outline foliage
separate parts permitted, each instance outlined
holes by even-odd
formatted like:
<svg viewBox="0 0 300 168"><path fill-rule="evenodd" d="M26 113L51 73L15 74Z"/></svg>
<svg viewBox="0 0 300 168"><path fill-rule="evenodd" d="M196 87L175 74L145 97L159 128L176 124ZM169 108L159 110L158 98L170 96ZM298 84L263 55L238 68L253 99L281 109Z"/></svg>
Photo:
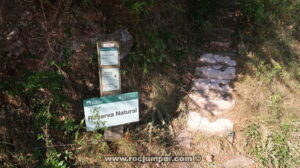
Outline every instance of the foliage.
<svg viewBox="0 0 300 168"><path fill-rule="evenodd" d="M149 70L158 65L161 66L168 64L171 59L172 61L181 59L185 49L182 45L177 42L180 41L181 35L173 32L182 26L180 22L181 16L184 15L184 10L180 9L180 5L175 4L173 1L167 1L161 2L150 0L137 1L135 0L123 0L123 6L127 8L131 16L136 27L133 31L135 40L136 38L133 48L129 54L129 59L130 63L136 64L145 74L149 72ZM175 17L170 17L169 15L174 16Z"/></svg>
<svg viewBox="0 0 300 168"><path fill-rule="evenodd" d="M174 135L171 124L181 96L181 89L177 85L183 86L181 78L176 77L178 70L187 71L172 63L187 57L192 48L193 39L200 39L200 36L189 37L199 33L210 25L208 20L219 19L219 1L214 0L166 1L142 0L102 1L82 0L74 1L44 1L45 9L41 15L44 20L40 22L39 17L34 17L32 24L47 22L40 27L49 28L46 35L39 32L35 38L46 37L47 47L51 48L50 55L33 55L29 53L23 56L27 59L38 59L42 58L45 62L53 59L49 65L35 71L17 75L0 83L0 90L8 97L12 95L18 97L23 107L12 107L21 109L26 113L30 113L30 117L18 119L27 120L31 123L27 125L30 133L22 133L26 139L30 139L33 143L27 148L32 148L32 152L20 151L24 146L13 144L6 149L0 149L0 162L16 157L18 161L29 163L35 163L41 167L69 167L74 161L88 164L99 161L104 154L123 155L136 155L140 149L136 146L138 142L146 147L144 151L158 155L165 155L171 153L170 144ZM74 85L69 80L64 78L71 69L70 59L74 53L66 44L73 44L79 34L85 34L89 37L97 36L96 33L107 33L118 27L128 27L134 38L134 46L122 65L130 64L141 68L144 74L151 73L150 69L157 69L161 75L165 65L172 67L168 71L167 78L154 73L156 81L148 86L140 86L145 90L145 95L151 92L149 103L145 102L141 103L146 114L141 121L147 124L129 125L123 141L115 143L106 143L103 139L103 130L91 132L82 132L84 120L75 119L76 114L72 111L70 102L65 95L64 80L68 85ZM300 72L297 60L297 54L291 51L289 44L290 42L274 29L274 23L289 26L291 32L295 32L299 20L300 0L241 0L241 21L254 30L254 36L243 29L245 35L245 42L250 39L261 40L262 44L253 43L253 52L257 55L256 59L244 61L247 63L252 61L256 69L255 75L270 85L276 78L286 76L289 66L295 68L295 73L289 72L299 78ZM298 140L293 139L293 134L299 134L294 128L293 124L299 127L295 122L289 123L281 122L284 114L282 103L284 99L282 94L275 92L267 96L267 106L268 116L275 124L280 126L274 130L266 127L263 123L253 124L247 128L246 133L251 149L251 154L257 157L263 165L270 167L295 167L296 161ZM102 18L95 22L91 21L87 24L75 19L85 12L100 13ZM96 50L92 55L90 46L86 44L86 49L91 52L75 55L79 57L90 53L88 64L96 67L97 59ZM76 92L84 85L85 78L79 81L75 78L83 76L81 74L73 75L80 70L69 73L73 78ZM77 3L85 9L72 17L68 15L79 8L69 9ZM76 109L79 99L83 96L90 96L89 93L80 92L78 100L72 100ZM78 33L73 25L64 24L74 19L80 30ZM6 135L10 142L15 142L14 135ZM22 18L22 22L19 26L23 30L24 23L26 19ZM13 58L5 55L2 60L7 60ZM61 42L58 36L67 38ZM132 77L132 81L141 79L138 77ZM174 84L168 77L177 80ZM27 159L35 159L31 162L23 161ZM51 65L59 70L54 71ZM139 139L148 137L149 144L146 139ZM57 26L51 26L55 23L58 22ZM46 47L40 50L47 51ZM85 75L89 78L94 75ZM10 154L2 156L5 152ZM149 101L146 97L143 101Z"/></svg>
<svg viewBox="0 0 300 168"><path fill-rule="evenodd" d="M61 93L63 82L63 76L55 72L27 72L19 79L15 79L5 82L1 85L1 89L5 90L7 94L11 94L20 96L28 100L29 106L32 108L34 129L36 136L36 145L44 144L45 149L40 152L35 151L35 157L39 159L42 167L66 167L72 153L68 151L63 151L62 153L58 150L50 146L54 145L54 139L59 138L51 132L55 131L59 134L61 132L66 135L70 133L74 133L71 139L77 138L79 131L82 127L83 121L78 125L73 119L65 119L61 122L59 111L56 110L59 108L68 109L68 105L67 100Z"/></svg>
<svg viewBox="0 0 300 168"><path fill-rule="evenodd" d="M81 1L82 5L86 6L90 4L91 4L91 0L83 0Z"/></svg>
<svg viewBox="0 0 300 168"><path fill-rule="evenodd" d="M150 13L150 9L153 7L154 1L152 0L147 0L149 1L145 0L140 1L132 0L123 0L124 6L126 6L132 14L139 15L148 15Z"/></svg>
<svg viewBox="0 0 300 168"><path fill-rule="evenodd" d="M249 22L255 24L259 26L276 21L280 21L285 22L290 24L296 23L294 22L299 23L299 19L300 5L300 1L298 0L240 0L241 4L242 14L247 18Z"/></svg>
<svg viewBox="0 0 300 168"><path fill-rule="evenodd" d="M206 22L206 21L210 19L211 17L216 16L218 7L219 1L213 0L194 0L190 1L191 10L190 11L190 16L197 27L197 28L201 28Z"/></svg>
<svg viewBox="0 0 300 168"><path fill-rule="evenodd" d="M255 124L250 125L246 130L246 137L253 142L248 144L252 147L250 153L256 156L261 162L264 166L269 167L283 168L284 167L293 167L297 165L298 161L292 155L295 151L297 154L298 146L299 145L297 141L292 141L292 134L298 130L293 129L292 125L287 123L282 123L279 128L275 130L271 130L264 126L259 126Z"/></svg>
<svg viewBox="0 0 300 168"><path fill-rule="evenodd" d="M128 57L131 62L140 64L142 66L143 70L144 73L148 73L149 69L152 64L162 63L166 61L166 57L167 57L165 53L167 48L166 49L166 44L164 40L160 37L158 32L153 32L153 33L145 35L146 43L146 44L139 43L134 47L136 47L135 52L131 52Z"/></svg>

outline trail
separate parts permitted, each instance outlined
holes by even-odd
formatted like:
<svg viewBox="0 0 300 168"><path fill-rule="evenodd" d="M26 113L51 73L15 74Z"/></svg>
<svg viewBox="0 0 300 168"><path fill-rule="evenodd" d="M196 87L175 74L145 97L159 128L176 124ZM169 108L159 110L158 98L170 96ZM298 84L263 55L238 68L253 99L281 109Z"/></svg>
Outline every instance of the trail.
<svg viewBox="0 0 300 168"><path fill-rule="evenodd" d="M239 7L237 2L231 1L224 1L220 8L218 19L214 21L212 28L207 32L204 38L205 42L205 49L199 53L195 59L196 64L190 91L186 97L187 111L188 111L186 125L185 129L179 131L176 140L183 149L193 153L200 153L204 161L201 166L210 167L223 167L227 168L240 167L254 167L255 160L246 155L241 149L235 146L236 138L236 132L235 127L238 122L239 115L234 109L236 102L234 96L234 82L236 81L238 72L237 67L239 63L236 60L238 53L236 38L236 30L238 13Z"/></svg>

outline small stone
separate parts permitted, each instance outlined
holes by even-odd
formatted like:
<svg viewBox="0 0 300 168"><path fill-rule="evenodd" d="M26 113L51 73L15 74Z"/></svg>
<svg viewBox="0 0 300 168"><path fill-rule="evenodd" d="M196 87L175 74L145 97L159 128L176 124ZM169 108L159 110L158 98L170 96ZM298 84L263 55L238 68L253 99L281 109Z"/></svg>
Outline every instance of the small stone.
<svg viewBox="0 0 300 168"><path fill-rule="evenodd" d="M205 157L207 162L213 162L214 160L214 155L208 154L210 155L206 155L206 157Z"/></svg>
<svg viewBox="0 0 300 168"><path fill-rule="evenodd" d="M254 161L251 159L247 157L243 156L239 156L234 159L228 161L222 165L222 168L243 168L250 167L253 163L254 165Z"/></svg>
<svg viewBox="0 0 300 168"><path fill-rule="evenodd" d="M10 32L7 36L6 39L9 40L10 40L18 34L19 30L16 28Z"/></svg>
<svg viewBox="0 0 300 168"><path fill-rule="evenodd" d="M216 60L214 59L214 55L210 53L206 53L204 54L197 60L203 63L208 63L212 64L216 63Z"/></svg>
<svg viewBox="0 0 300 168"><path fill-rule="evenodd" d="M95 86L94 88L94 84L88 81L86 81L86 85L87 85L89 91L90 91L94 90Z"/></svg>
<svg viewBox="0 0 300 168"><path fill-rule="evenodd" d="M210 122L207 118L203 117L201 117L199 113L195 112L190 112L188 118L188 125L189 129L194 131L198 131L212 135L225 135L229 133L227 132L232 132L233 128L233 122L229 120L224 118L220 118L214 121Z"/></svg>
<svg viewBox="0 0 300 168"><path fill-rule="evenodd" d="M73 50L78 53L79 52L81 52L85 47L85 45L83 44L77 43L79 42L74 41L73 44Z"/></svg>

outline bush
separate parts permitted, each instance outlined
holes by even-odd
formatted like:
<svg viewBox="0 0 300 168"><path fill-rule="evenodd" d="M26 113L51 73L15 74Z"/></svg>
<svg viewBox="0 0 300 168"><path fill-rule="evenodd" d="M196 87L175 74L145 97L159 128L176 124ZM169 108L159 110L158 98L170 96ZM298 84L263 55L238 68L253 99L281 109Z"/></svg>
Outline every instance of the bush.
<svg viewBox="0 0 300 168"><path fill-rule="evenodd" d="M83 122L78 125L74 119L69 119L67 115L61 121L61 114L68 110L68 103L66 97L61 92L63 85L63 76L55 72L43 71L45 72L28 72L24 74L19 78L15 78L6 81L0 84L0 89L5 91L4 94L20 97L23 103L29 108L32 113L32 118L28 118L33 127L30 127L31 133L24 133L24 136L30 136L27 134L32 134L36 137L30 140L34 142L32 151L33 158L37 160L42 167L57 167L61 168L66 167L67 163L71 158L71 153L67 150L61 151L61 149L56 149L53 145L58 142L71 142L75 139L79 131L82 127ZM8 136L15 141L23 141L16 136ZM16 152L12 155L22 155L22 152ZM9 117L14 117L14 112L6 116ZM31 163L36 161L27 161ZM13 123L18 125L19 122ZM0 163L2 161L0 157Z"/></svg>
<svg viewBox="0 0 300 168"><path fill-rule="evenodd" d="M241 7L242 15L252 24L260 25L279 21L290 24L295 23L299 23L300 19L299 20L300 2L299 0L240 0L241 4Z"/></svg>
<svg viewBox="0 0 300 168"><path fill-rule="evenodd" d="M215 16L218 8L218 6L217 5L221 2L214 0L194 0L190 1L190 6L191 10L190 12L190 16L194 22L195 26L197 26L197 28L201 27L210 17Z"/></svg>

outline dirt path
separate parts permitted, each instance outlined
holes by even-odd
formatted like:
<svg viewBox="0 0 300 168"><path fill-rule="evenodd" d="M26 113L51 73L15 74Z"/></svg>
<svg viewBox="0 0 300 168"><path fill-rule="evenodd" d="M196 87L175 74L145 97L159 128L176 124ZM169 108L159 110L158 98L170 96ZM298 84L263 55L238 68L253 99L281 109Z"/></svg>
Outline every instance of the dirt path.
<svg viewBox="0 0 300 168"><path fill-rule="evenodd" d="M182 148L192 153L199 153L203 159L201 166L208 167L223 167L227 168L240 167L255 167L255 160L247 156L240 145L243 140L235 133L239 124L239 119L241 115L236 112L234 108L236 104L234 96L234 83L237 77L238 71L236 67L239 63L235 60L238 57L237 46L235 41L238 11L237 3L231 2L227 2L220 8L220 20L216 20L210 31L206 33L207 37L203 37L206 41L205 50L199 53L196 59L196 67L189 93L186 98L187 112L186 126L178 132L176 140Z"/></svg>

